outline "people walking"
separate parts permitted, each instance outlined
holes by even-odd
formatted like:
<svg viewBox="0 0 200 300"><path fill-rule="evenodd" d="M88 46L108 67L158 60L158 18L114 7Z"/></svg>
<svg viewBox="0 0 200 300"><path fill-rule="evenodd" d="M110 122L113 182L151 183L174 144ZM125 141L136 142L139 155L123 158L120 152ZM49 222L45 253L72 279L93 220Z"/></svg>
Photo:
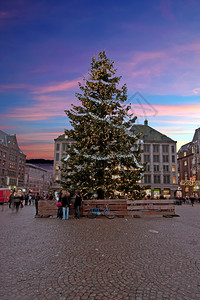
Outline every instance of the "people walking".
<svg viewBox="0 0 200 300"><path fill-rule="evenodd" d="M81 192L80 190L76 190L75 195L75 216L78 220L80 217L80 210L82 202Z"/></svg>
<svg viewBox="0 0 200 300"><path fill-rule="evenodd" d="M191 196L193 197L190 197L190 199L192 206L194 205L195 197Z"/></svg>
<svg viewBox="0 0 200 300"><path fill-rule="evenodd" d="M19 208L21 204L21 200L23 200L23 196L19 195L21 194L16 193L14 197L14 203L16 211L17 213L19 209Z"/></svg>
<svg viewBox="0 0 200 300"><path fill-rule="evenodd" d="M68 220L69 216L69 212L70 200L70 194L67 190L63 190L62 193L61 198L62 206L63 216L63 220Z"/></svg>
<svg viewBox="0 0 200 300"><path fill-rule="evenodd" d="M8 202L9 202L9 208L15 209L14 208L14 193L13 191L10 195Z"/></svg>

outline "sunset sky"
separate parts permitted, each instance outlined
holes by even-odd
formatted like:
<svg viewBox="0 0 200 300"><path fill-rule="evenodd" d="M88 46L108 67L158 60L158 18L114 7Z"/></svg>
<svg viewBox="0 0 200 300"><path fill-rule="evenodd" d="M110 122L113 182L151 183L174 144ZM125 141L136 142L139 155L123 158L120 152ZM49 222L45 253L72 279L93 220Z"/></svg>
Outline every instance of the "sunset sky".
<svg viewBox="0 0 200 300"><path fill-rule="evenodd" d="M16 134L19 145L28 158L36 158L53 159L54 139L64 132L70 125L64 111L73 103L78 104L75 93L79 91L78 84L87 73L93 56L97 56L99 52L105 50L108 57L115 62L117 74L122 76L121 84L126 83L128 90L128 102L132 104L132 110L138 117L136 124L143 123L146 117L150 126L176 141L178 150L181 145L191 141L195 131L200 125L200 0L138 0L124 1L112 0L108 1L82 0L2 0L0 9L0 129L9 134Z"/></svg>

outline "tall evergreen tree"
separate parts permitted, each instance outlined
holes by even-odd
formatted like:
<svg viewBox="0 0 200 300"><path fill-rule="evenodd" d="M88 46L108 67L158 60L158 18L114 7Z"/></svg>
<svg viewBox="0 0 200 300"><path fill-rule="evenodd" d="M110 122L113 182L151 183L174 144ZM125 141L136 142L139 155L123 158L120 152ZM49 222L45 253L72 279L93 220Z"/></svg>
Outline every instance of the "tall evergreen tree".
<svg viewBox="0 0 200 300"><path fill-rule="evenodd" d="M140 180L143 167L140 163L140 156L139 137L132 134L130 130L136 118L129 114L130 106L124 104L127 99L127 91L126 84L119 88L120 77L115 76L116 70L113 62L108 59L104 51L99 53L97 58L93 57L87 79L83 77L83 84L79 83L81 93L75 93L80 102L80 106L72 105L71 109L65 111L73 128L65 131L65 133L68 137L73 139L75 142L67 151L66 156L63 161L64 165L61 169L62 179L61 185L65 188L79 188L83 190L83 194L86 195L97 193L99 198L112 197L117 193L127 193L138 189L137 181Z"/></svg>

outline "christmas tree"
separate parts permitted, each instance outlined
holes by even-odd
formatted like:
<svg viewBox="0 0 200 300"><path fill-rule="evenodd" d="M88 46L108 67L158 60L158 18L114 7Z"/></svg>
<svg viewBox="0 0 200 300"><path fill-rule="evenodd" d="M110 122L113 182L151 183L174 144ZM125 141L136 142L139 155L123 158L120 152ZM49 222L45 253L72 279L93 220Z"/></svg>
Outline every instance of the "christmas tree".
<svg viewBox="0 0 200 300"><path fill-rule="evenodd" d="M114 76L116 72L113 61L110 61L103 50L97 57L92 57L91 68L88 73L87 79L83 77L83 84L79 83L80 93L76 93L76 96L80 102L80 106L72 105L71 109L65 111L73 128L65 131L66 135L75 141L67 151L66 156L63 160L64 166L61 168L62 180L61 184L63 188L81 189L85 197L93 194L97 194L99 198L110 198L115 197L119 194L126 194L140 191L137 183L140 179L144 166L140 164L140 152L139 137L132 134L130 130L136 118L129 114L130 106L126 105L127 95L127 90L126 85L119 87L121 77Z"/></svg>

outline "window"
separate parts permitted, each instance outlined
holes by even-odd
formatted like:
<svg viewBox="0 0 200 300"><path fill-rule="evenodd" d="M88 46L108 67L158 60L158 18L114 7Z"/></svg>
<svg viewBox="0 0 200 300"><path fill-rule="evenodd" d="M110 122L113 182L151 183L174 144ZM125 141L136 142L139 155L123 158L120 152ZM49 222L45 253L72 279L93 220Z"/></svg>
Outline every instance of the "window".
<svg viewBox="0 0 200 300"><path fill-rule="evenodd" d="M59 151L60 149L60 144L56 144L56 150Z"/></svg>
<svg viewBox="0 0 200 300"><path fill-rule="evenodd" d="M165 172L169 172L169 166L167 165L163 165L163 171Z"/></svg>
<svg viewBox="0 0 200 300"><path fill-rule="evenodd" d="M164 184L170 184L170 176L168 175L164 175L163 180L164 178L163 182L164 180Z"/></svg>
<svg viewBox="0 0 200 300"><path fill-rule="evenodd" d="M183 154L185 157L187 154L185 150Z"/></svg>
<svg viewBox="0 0 200 300"><path fill-rule="evenodd" d="M148 163L146 166L146 172L150 172L150 165Z"/></svg>
<svg viewBox="0 0 200 300"><path fill-rule="evenodd" d="M159 155L153 155L153 162L159 162Z"/></svg>
<svg viewBox="0 0 200 300"><path fill-rule="evenodd" d="M56 170L59 170L59 163L56 163Z"/></svg>
<svg viewBox="0 0 200 300"><path fill-rule="evenodd" d="M172 162L175 162L175 157L176 156L172 155Z"/></svg>
<svg viewBox="0 0 200 300"><path fill-rule="evenodd" d="M151 175L144 175L144 183L147 184L151 183Z"/></svg>
<svg viewBox="0 0 200 300"><path fill-rule="evenodd" d="M164 152L168 152L169 150L169 146L167 145L163 145L162 148L163 153Z"/></svg>
<svg viewBox="0 0 200 300"><path fill-rule="evenodd" d="M184 166L187 166L187 161L184 161Z"/></svg>
<svg viewBox="0 0 200 300"><path fill-rule="evenodd" d="M175 151L175 146L173 144L171 148L172 149L172 153L176 152Z"/></svg>
<svg viewBox="0 0 200 300"><path fill-rule="evenodd" d="M159 172L159 165L154 165L154 172Z"/></svg>
<svg viewBox="0 0 200 300"><path fill-rule="evenodd" d="M172 165L172 172L175 172L176 168L175 169L175 165Z"/></svg>
<svg viewBox="0 0 200 300"><path fill-rule="evenodd" d="M144 152L149 152L150 150L150 145L146 144L144 144Z"/></svg>
<svg viewBox="0 0 200 300"><path fill-rule="evenodd" d="M150 155L144 155L144 162L150 162Z"/></svg>
<svg viewBox="0 0 200 300"><path fill-rule="evenodd" d="M176 178L177 177L173 176L173 184L176 184Z"/></svg>
<svg viewBox="0 0 200 300"><path fill-rule="evenodd" d="M187 172L184 173L185 180L187 180L188 174L187 176Z"/></svg>
<svg viewBox="0 0 200 300"><path fill-rule="evenodd" d="M63 143L62 145L63 151L66 151L68 147L68 145Z"/></svg>
<svg viewBox="0 0 200 300"><path fill-rule="evenodd" d="M58 178L58 174L55 175L55 179L57 182Z"/></svg>
<svg viewBox="0 0 200 300"><path fill-rule="evenodd" d="M160 175L154 175L154 184L159 184L160 182Z"/></svg>
<svg viewBox="0 0 200 300"><path fill-rule="evenodd" d="M56 153L56 161L59 161L59 153Z"/></svg>
<svg viewBox="0 0 200 300"><path fill-rule="evenodd" d="M159 145L153 145L153 152L159 152Z"/></svg>
<svg viewBox="0 0 200 300"><path fill-rule="evenodd" d="M169 160L168 155L163 155L163 162L168 162Z"/></svg>

